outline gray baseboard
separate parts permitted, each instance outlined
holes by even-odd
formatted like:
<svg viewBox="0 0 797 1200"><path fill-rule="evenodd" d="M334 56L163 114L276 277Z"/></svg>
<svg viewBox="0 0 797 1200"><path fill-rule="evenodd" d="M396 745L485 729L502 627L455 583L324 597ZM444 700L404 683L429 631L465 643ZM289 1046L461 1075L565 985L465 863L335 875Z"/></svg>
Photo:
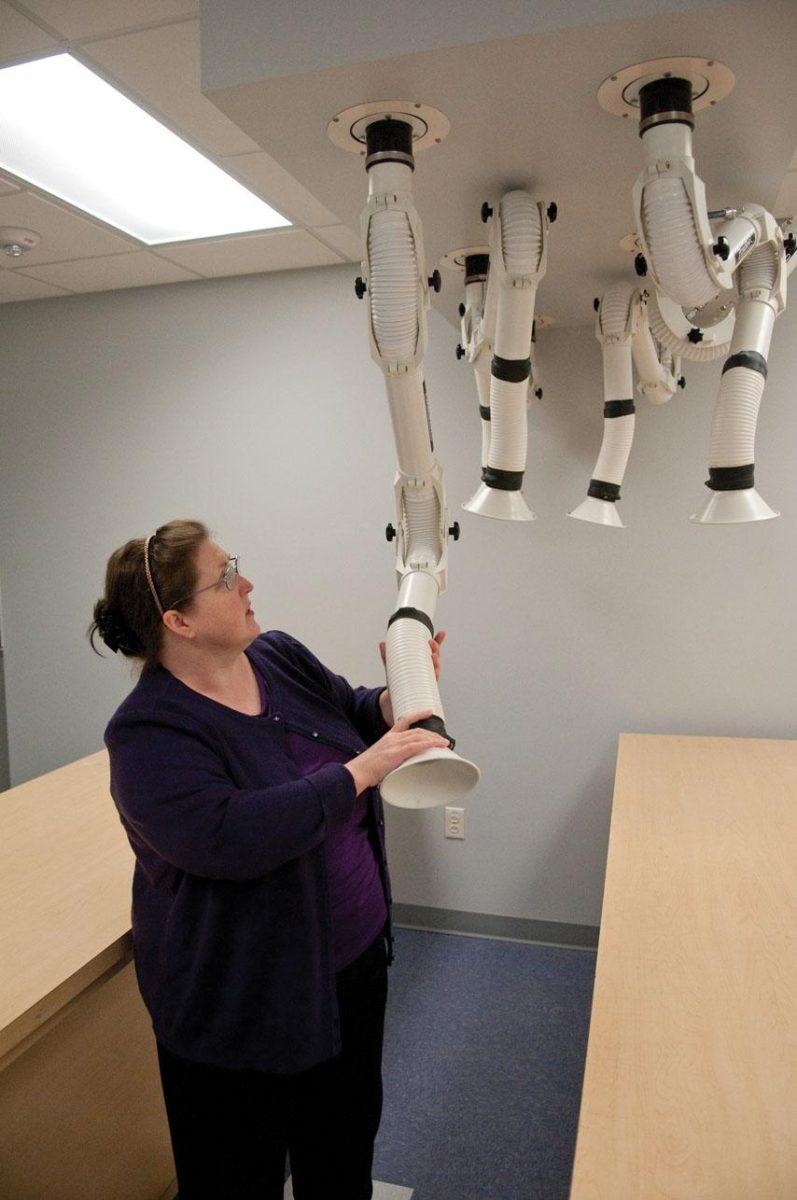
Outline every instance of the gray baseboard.
<svg viewBox="0 0 797 1200"><path fill-rule="evenodd" d="M433 931L552 945L568 948L594 950L598 947L599 927L486 914L394 903L392 907L392 919L395 926Z"/></svg>

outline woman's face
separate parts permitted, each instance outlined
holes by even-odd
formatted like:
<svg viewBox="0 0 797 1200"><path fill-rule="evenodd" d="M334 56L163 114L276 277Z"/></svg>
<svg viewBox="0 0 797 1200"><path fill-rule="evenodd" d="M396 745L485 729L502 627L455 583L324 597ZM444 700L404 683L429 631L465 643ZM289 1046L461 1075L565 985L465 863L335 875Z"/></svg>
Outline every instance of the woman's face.
<svg viewBox="0 0 797 1200"><path fill-rule="evenodd" d="M248 646L262 631L249 606L249 597L254 585L240 573L231 591L222 580L230 555L213 540L206 540L198 549L196 558L197 572L197 589L207 589L194 597L189 610L184 614L190 621L196 635L196 641L209 648Z"/></svg>

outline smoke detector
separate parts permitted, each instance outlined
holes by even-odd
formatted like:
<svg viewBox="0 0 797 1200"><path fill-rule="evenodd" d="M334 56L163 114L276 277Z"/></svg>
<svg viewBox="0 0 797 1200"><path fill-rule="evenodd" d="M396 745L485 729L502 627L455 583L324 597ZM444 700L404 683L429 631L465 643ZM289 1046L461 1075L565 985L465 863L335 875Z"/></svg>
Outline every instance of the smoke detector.
<svg viewBox="0 0 797 1200"><path fill-rule="evenodd" d="M41 241L41 237L37 232L24 228L7 226L9 227L0 227L0 249L12 258L18 258L27 252L35 248Z"/></svg>

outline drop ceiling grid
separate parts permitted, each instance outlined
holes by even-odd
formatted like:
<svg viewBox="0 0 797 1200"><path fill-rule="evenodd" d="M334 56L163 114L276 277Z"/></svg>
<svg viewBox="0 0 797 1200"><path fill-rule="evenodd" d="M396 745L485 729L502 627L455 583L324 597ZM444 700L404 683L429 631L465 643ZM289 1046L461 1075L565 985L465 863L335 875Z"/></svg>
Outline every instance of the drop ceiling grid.
<svg viewBox="0 0 797 1200"><path fill-rule="evenodd" d="M146 251L135 251L130 253L92 258L63 263L55 263L19 269L15 273L76 292L107 290L194 280L199 277L198 273L151 254Z"/></svg>
<svg viewBox="0 0 797 1200"><path fill-rule="evenodd" d="M2 61L6 62L23 56L44 53L57 47L57 40L52 34L30 19L21 11L5 0L0 0L0 56Z"/></svg>
<svg viewBox="0 0 797 1200"><path fill-rule="evenodd" d="M12 5L33 19L37 19L52 30L57 30L64 39L78 40L124 32L198 16L199 0L23 0L10 0Z"/></svg>
<svg viewBox="0 0 797 1200"><path fill-rule="evenodd" d="M350 257L350 250L338 248L352 232L343 228L337 215L319 201L202 95L199 77L199 25L193 0L109 0L35 0L28 5L0 0L0 61L66 48L150 112L294 223L294 229L231 236L182 244L185 254L177 266L188 272L182 279L335 264ZM63 289L78 291L103 279L105 287L131 286L130 275L154 282L171 279L176 261L173 248L150 247L31 185L0 177L0 223L28 226L43 235L43 245L20 260L2 264L4 270L48 285L38 268L58 263L50 277ZM267 240L276 232L300 235L271 246ZM250 253L248 262L237 240L246 236ZM19 202L3 212L3 200L13 194ZM315 237L314 229L331 228L330 236ZM0 293L1 301L14 290L7 286Z"/></svg>

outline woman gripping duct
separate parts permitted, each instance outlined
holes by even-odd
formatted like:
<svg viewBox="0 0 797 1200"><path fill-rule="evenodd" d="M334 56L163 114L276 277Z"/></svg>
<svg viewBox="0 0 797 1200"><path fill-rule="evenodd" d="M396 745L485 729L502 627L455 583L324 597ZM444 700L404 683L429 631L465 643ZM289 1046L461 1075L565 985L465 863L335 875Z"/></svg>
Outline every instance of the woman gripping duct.
<svg viewBox="0 0 797 1200"><path fill-rule="evenodd" d="M286 632L262 633L249 602L253 585L200 521L180 520L164 524L150 537L130 540L111 555L89 633L142 665L139 679L104 730L111 766L111 793L136 858L132 903L133 950L139 988L152 1020L181 1200L229 1196L282 1200L287 1151L295 1200L321 1200L333 1195L366 1200L372 1195L371 1168L382 1103L381 1056L388 967L392 961L391 897L379 782L406 759L448 742L434 731L408 726L429 716L428 709L394 720L387 688L352 687ZM437 678L442 632L428 642Z"/></svg>

